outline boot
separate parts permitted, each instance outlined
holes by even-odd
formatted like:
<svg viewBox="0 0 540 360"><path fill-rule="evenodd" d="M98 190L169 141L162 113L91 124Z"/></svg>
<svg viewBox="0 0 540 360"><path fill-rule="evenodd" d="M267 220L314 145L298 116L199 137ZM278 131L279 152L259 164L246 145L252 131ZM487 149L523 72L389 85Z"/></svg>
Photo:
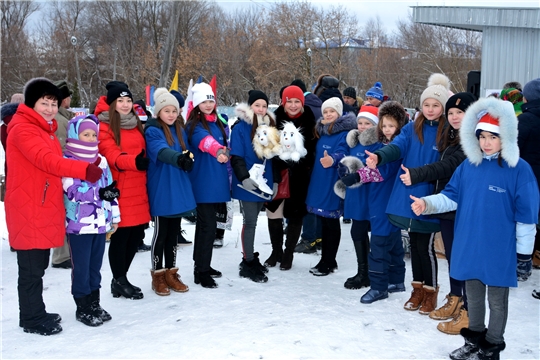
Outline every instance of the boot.
<svg viewBox="0 0 540 360"><path fill-rule="evenodd" d="M210 271L202 272L200 272L196 270L194 272L194 280L195 284L200 284L202 287L207 288L217 288L218 284L214 281L213 277L219 277L222 275L218 276L214 276L213 273L216 272L221 273L216 270L212 269L210 270L214 270L214 272Z"/></svg>
<svg viewBox="0 0 540 360"><path fill-rule="evenodd" d="M348 289L360 289L364 287L370 287L370 282L368 272L368 265L369 241L353 241L355 249L358 265L358 272L355 276L348 278L344 284L344 287Z"/></svg>
<svg viewBox="0 0 540 360"><path fill-rule="evenodd" d="M51 320L54 322L58 323L57 324L61 322L62 319L60 315L56 313L46 313L46 321ZM19 319L19 327L24 328L24 321L23 323L22 319Z"/></svg>
<svg viewBox="0 0 540 360"><path fill-rule="evenodd" d="M259 271L265 274L269 272L269 271L266 266L262 265L260 262L259 258L259 254L258 252L254 252L254 257L253 261L255 262L255 265Z"/></svg>
<svg viewBox="0 0 540 360"><path fill-rule="evenodd" d="M24 332L29 333L33 333L45 336L53 335L58 333L62 331L61 325L54 319L50 317L46 317L44 321L40 324L35 326L29 327L24 324Z"/></svg>
<svg viewBox="0 0 540 360"><path fill-rule="evenodd" d="M479 360L500 360L500 352L505 349L505 342L498 344L493 344L488 341L484 338L480 338L478 345L479 345L479 350L477 356Z"/></svg>
<svg viewBox="0 0 540 360"><path fill-rule="evenodd" d="M239 266L240 269L239 274L240 277L248 278L253 281L261 283L263 282L267 282L268 280L267 276L259 269L256 263L256 258L248 262L243 258Z"/></svg>
<svg viewBox="0 0 540 360"><path fill-rule="evenodd" d="M176 292L187 292L190 288L182 282L179 275L178 274L178 269L179 268L175 267L170 269L165 269L165 281L168 288Z"/></svg>
<svg viewBox="0 0 540 360"><path fill-rule="evenodd" d="M423 285L424 293L424 297L421 305L419 309L419 313L423 315L427 315L434 311L437 306L437 300L439 288L438 285L436 288L431 286Z"/></svg>
<svg viewBox="0 0 540 360"><path fill-rule="evenodd" d="M453 319L447 322L441 322L437 325L437 329L442 332L447 334L454 335L459 335L462 328L468 328L469 322L468 311L462 307L461 307L459 311L453 318Z"/></svg>
<svg viewBox="0 0 540 360"><path fill-rule="evenodd" d="M388 291L381 291L370 288L365 294L361 297L360 302L364 304L370 304L376 301L388 298Z"/></svg>
<svg viewBox="0 0 540 360"><path fill-rule="evenodd" d="M77 306L76 315L76 320L77 320L88 326L95 327L99 326L103 324L103 322L99 316L92 310L92 304L90 298L91 295L87 295L80 298L74 298L75 302Z"/></svg>
<svg viewBox="0 0 540 360"><path fill-rule="evenodd" d="M135 288L128 282L126 276L122 276L117 279L113 279L111 283L111 292L113 297L117 298L121 296L131 299L137 300L143 298L142 292L137 292Z"/></svg>
<svg viewBox="0 0 540 360"><path fill-rule="evenodd" d="M278 262L281 263L283 255L283 227L281 219L268 219L268 228L271 242L272 246L272 252L269 258L265 261L265 265L269 267L274 267Z"/></svg>
<svg viewBox="0 0 540 360"><path fill-rule="evenodd" d="M460 308L462 304L462 298L456 295L448 294L446 297L446 303L438 309L432 311L429 315L430 318L436 320L445 320L450 319L457 315L460 311Z"/></svg>
<svg viewBox="0 0 540 360"><path fill-rule="evenodd" d="M166 296L170 295L170 291L165 278L166 270L168 269L161 269L159 270L151 270L152 282L152 290L154 290L156 294L162 296Z"/></svg>
<svg viewBox="0 0 540 360"><path fill-rule="evenodd" d="M294 223L290 220L289 221L285 244L285 248L280 266L280 270L287 270L291 269L294 256L294 250L296 246L297 240L299 239L302 227L302 222Z"/></svg>
<svg viewBox="0 0 540 360"><path fill-rule="evenodd" d="M484 338L487 330L480 332L472 331L468 328L464 328L460 330L460 334L464 337L465 345L455 350L448 355L453 360L464 360L472 358L479 350L479 343L480 339Z"/></svg>
<svg viewBox="0 0 540 360"><path fill-rule="evenodd" d="M101 290L97 289L93 291L92 291L90 295L90 298L92 311L99 316L99 317L103 322L108 321L112 319L111 315L105 310L101 307L100 302L100 291Z"/></svg>
<svg viewBox="0 0 540 360"><path fill-rule="evenodd" d="M424 297L424 290L423 285L421 282L417 281L412 281L411 286L412 284L413 290L410 298L404 305L404 309L413 311L418 309L421 305L423 301Z"/></svg>
<svg viewBox="0 0 540 360"><path fill-rule="evenodd" d="M532 264L533 268L538 269L540 269L540 250L536 250L533 255L532 258Z"/></svg>

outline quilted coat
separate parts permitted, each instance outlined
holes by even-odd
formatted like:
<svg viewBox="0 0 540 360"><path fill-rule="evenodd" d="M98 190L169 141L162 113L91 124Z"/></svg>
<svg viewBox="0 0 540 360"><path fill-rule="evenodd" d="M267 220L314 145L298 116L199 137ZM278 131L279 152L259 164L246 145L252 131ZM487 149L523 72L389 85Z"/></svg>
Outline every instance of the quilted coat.
<svg viewBox="0 0 540 360"><path fill-rule="evenodd" d="M7 146L9 150L6 157L9 169L9 179L7 183L5 203L6 220L10 244L15 250L47 249L64 245L65 229L65 213L63 199L62 177L85 178L88 163L64 158L59 142L55 134L57 126L55 119L50 123L28 106L20 104L8 127Z"/></svg>

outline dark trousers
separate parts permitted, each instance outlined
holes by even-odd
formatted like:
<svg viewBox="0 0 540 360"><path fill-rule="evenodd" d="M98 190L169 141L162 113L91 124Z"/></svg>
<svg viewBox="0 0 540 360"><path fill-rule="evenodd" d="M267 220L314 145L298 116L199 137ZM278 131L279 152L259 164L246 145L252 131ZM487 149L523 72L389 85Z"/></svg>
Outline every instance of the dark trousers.
<svg viewBox="0 0 540 360"><path fill-rule="evenodd" d="M413 276L413 281L421 282L428 286L437 287L437 281L438 265L434 247L434 233L422 233L410 232L411 261Z"/></svg>
<svg viewBox="0 0 540 360"><path fill-rule="evenodd" d="M20 320L28 327L33 327L42 323L46 318L46 311L43 299L43 278L45 271L49 263L50 249L43 250L41 249L34 249L30 250L17 250L18 274L18 291L20 315Z"/></svg>
<svg viewBox="0 0 540 360"><path fill-rule="evenodd" d="M371 235L370 252L368 257L369 265L369 275L371 288L381 291L386 291L389 284L400 284L404 282L405 274L404 251L401 236L401 231L397 231L387 236L383 236Z"/></svg>
<svg viewBox="0 0 540 360"><path fill-rule="evenodd" d="M353 218L350 232L352 240L355 242L360 241L358 242L368 241L369 243L369 234L370 224L369 220L354 220Z"/></svg>
<svg viewBox="0 0 540 360"><path fill-rule="evenodd" d="M71 292L74 298L80 298L90 294L94 290L100 289L101 279L101 275L100 271L102 266L104 250L105 250L106 234L68 234L68 241L72 264L72 287Z"/></svg>
<svg viewBox="0 0 540 360"><path fill-rule="evenodd" d="M159 270L163 268L163 258L165 258L165 268L170 269L176 266L177 243L178 231L181 222L181 218L169 218L160 216L156 216L154 224L154 232L151 245L151 262L152 260L151 268L154 270Z"/></svg>
<svg viewBox="0 0 540 360"><path fill-rule="evenodd" d="M254 247L256 227L259 214L264 204L263 202L253 202L240 200L242 213L243 217L243 224L241 236L243 253L243 257L246 261L251 262L254 258Z"/></svg>
<svg viewBox="0 0 540 360"><path fill-rule="evenodd" d="M322 226L322 249L321 260L329 266L332 267L337 266L336 258L340 242L341 234L340 219L328 218L318 216L320 219Z"/></svg>
<svg viewBox="0 0 540 360"><path fill-rule="evenodd" d="M215 239L217 226L217 220L216 213L218 203L197 203L197 218L194 243L193 257L195 269L200 272L205 272L210 270L213 247L213 243Z"/></svg>
<svg viewBox="0 0 540 360"><path fill-rule="evenodd" d="M320 219L316 215L312 213L307 213L303 218L303 222L302 226L303 226L301 235L302 239L308 242L312 242L322 237L322 227Z"/></svg>
<svg viewBox="0 0 540 360"><path fill-rule="evenodd" d="M448 262L449 271L448 272L450 276L450 269L452 250L453 243L454 237L454 226L455 222L453 220L449 220L441 219L440 224L441 234L444 245L445 251L445 256ZM465 285L465 281L456 280L449 276L450 286L450 290L451 294L462 297L464 304L465 309L467 309L466 290Z"/></svg>
<svg viewBox="0 0 540 360"><path fill-rule="evenodd" d="M144 235L145 224L128 227L119 227L115 233L111 237L108 254L109 256L109 261L114 280L124 276L126 276L133 259L138 249L139 244L144 239Z"/></svg>

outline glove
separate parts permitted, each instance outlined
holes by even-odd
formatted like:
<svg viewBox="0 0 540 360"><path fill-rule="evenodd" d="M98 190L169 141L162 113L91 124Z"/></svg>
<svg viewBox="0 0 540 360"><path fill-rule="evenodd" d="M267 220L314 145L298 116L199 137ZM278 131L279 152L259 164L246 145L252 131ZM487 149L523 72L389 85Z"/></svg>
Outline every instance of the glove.
<svg viewBox="0 0 540 360"><path fill-rule="evenodd" d="M117 181L113 181L110 185L99 189L99 195L100 199L110 202L119 197L120 196L120 192L118 188L116 188Z"/></svg>
<svg viewBox="0 0 540 360"><path fill-rule="evenodd" d="M526 255L518 254L517 269L517 280L520 281L527 281L530 276L532 273L532 261L531 257Z"/></svg>
<svg viewBox="0 0 540 360"><path fill-rule="evenodd" d="M272 200L274 200L277 195L278 191L279 185L278 183L273 183L273 191Z"/></svg>
<svg viewBox="0 0 540 360"><path fill-rule="evenodd" d="M101 177L103 173L103 170L97 166L101 163L101 158L99 156L94 163L90 163L86 169L86 173L85 180L91 183L97 182Z"/></svg>
<svg viewBox="0 0 540 360"><path fill-rule="evenodd" d="M245 190L253 191L254 190L259 188L258 184L252 179L250 178L246 178L248 179L242 180L242 185Z"/></svg>
<svg viewBox="0 0 540 360"><path fill-rule="evenodd" d="M145 171L148 169L150 160L149 159L144 157L145 155L145 151L143 148L140 153L136 156L135 161L135 165L138 171Z"/></svg>
<svg viewBox="0 0 540 360"><path fill-rule="evenodd" d="M341 179L344 184L348 187L349 187L356 184L360 182L360 175L357 173L359 172L353 172L355 173L348 174L342 177Z"/></svg>
<svg viewBox="0 0 540 360"><path fill-rule="evenodd" d="M191 171L193 167L194 160L193 159L193 154L188 150L187 150L181 154L180 155L177 160L177 163L179 167L185 171Z"/></svg>
<svg viewBox="0 0 540 360"><path fill-rule="evenodd" d="M338 167L337 169L339 178L341 178L349 174L350 174L349 169L348 167L341 162L338 163Z"/></svg>

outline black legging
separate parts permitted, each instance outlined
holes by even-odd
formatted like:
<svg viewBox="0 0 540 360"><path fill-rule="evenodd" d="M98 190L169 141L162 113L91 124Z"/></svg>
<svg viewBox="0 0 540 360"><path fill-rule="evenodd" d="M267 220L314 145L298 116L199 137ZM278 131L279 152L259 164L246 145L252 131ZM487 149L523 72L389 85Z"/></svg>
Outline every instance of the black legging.
<svg viewBox="0 0 540 360"><path fill-rule="evenodd" d="M109 261L114 280L124 276L126 276L133 259L138 249L138 245L145 235L144 232L145 224L128 227L119 227L115 233L111 237L108 255L109 255Z"/></svg>
<svg viewBox="0 0 540 360"><path fill-rule="evenodd" d="M409 232L411 253L411 262L413 274L413 281L422 282L424 285L436 287L437 285L437 279L438 267L434 244L434 233L425 233Z"/></svg>
<svg viewBox="0 0 540 360"><path fill-rule="evenodd" d="M336 258L340 242L341 234L340 219L328 218L320 217L322 225L322 249L321 260L329 266L333 267L337 266Z"/></svg>
<svg viewBox="0 0 540 360"><path fill-rule="evenodd" d="M213 243L215 239L217 226L217 220L216 213L218 203L197 203L197 217L193 253L193 257L195 269L200 272L205 272L210 271L213 247Z"/></svg>
<svg viewBox="0 0 540 360"><path fill-rule="evenodd" d="M180 225L181 219L180 217L174 218L170 218L159 216L155 217L154 233L151 246L151 268L154 270L159 270L163 268L163 258L165 258L165 268L170 269L176 267L176 257L178 230Z"/></svg>

